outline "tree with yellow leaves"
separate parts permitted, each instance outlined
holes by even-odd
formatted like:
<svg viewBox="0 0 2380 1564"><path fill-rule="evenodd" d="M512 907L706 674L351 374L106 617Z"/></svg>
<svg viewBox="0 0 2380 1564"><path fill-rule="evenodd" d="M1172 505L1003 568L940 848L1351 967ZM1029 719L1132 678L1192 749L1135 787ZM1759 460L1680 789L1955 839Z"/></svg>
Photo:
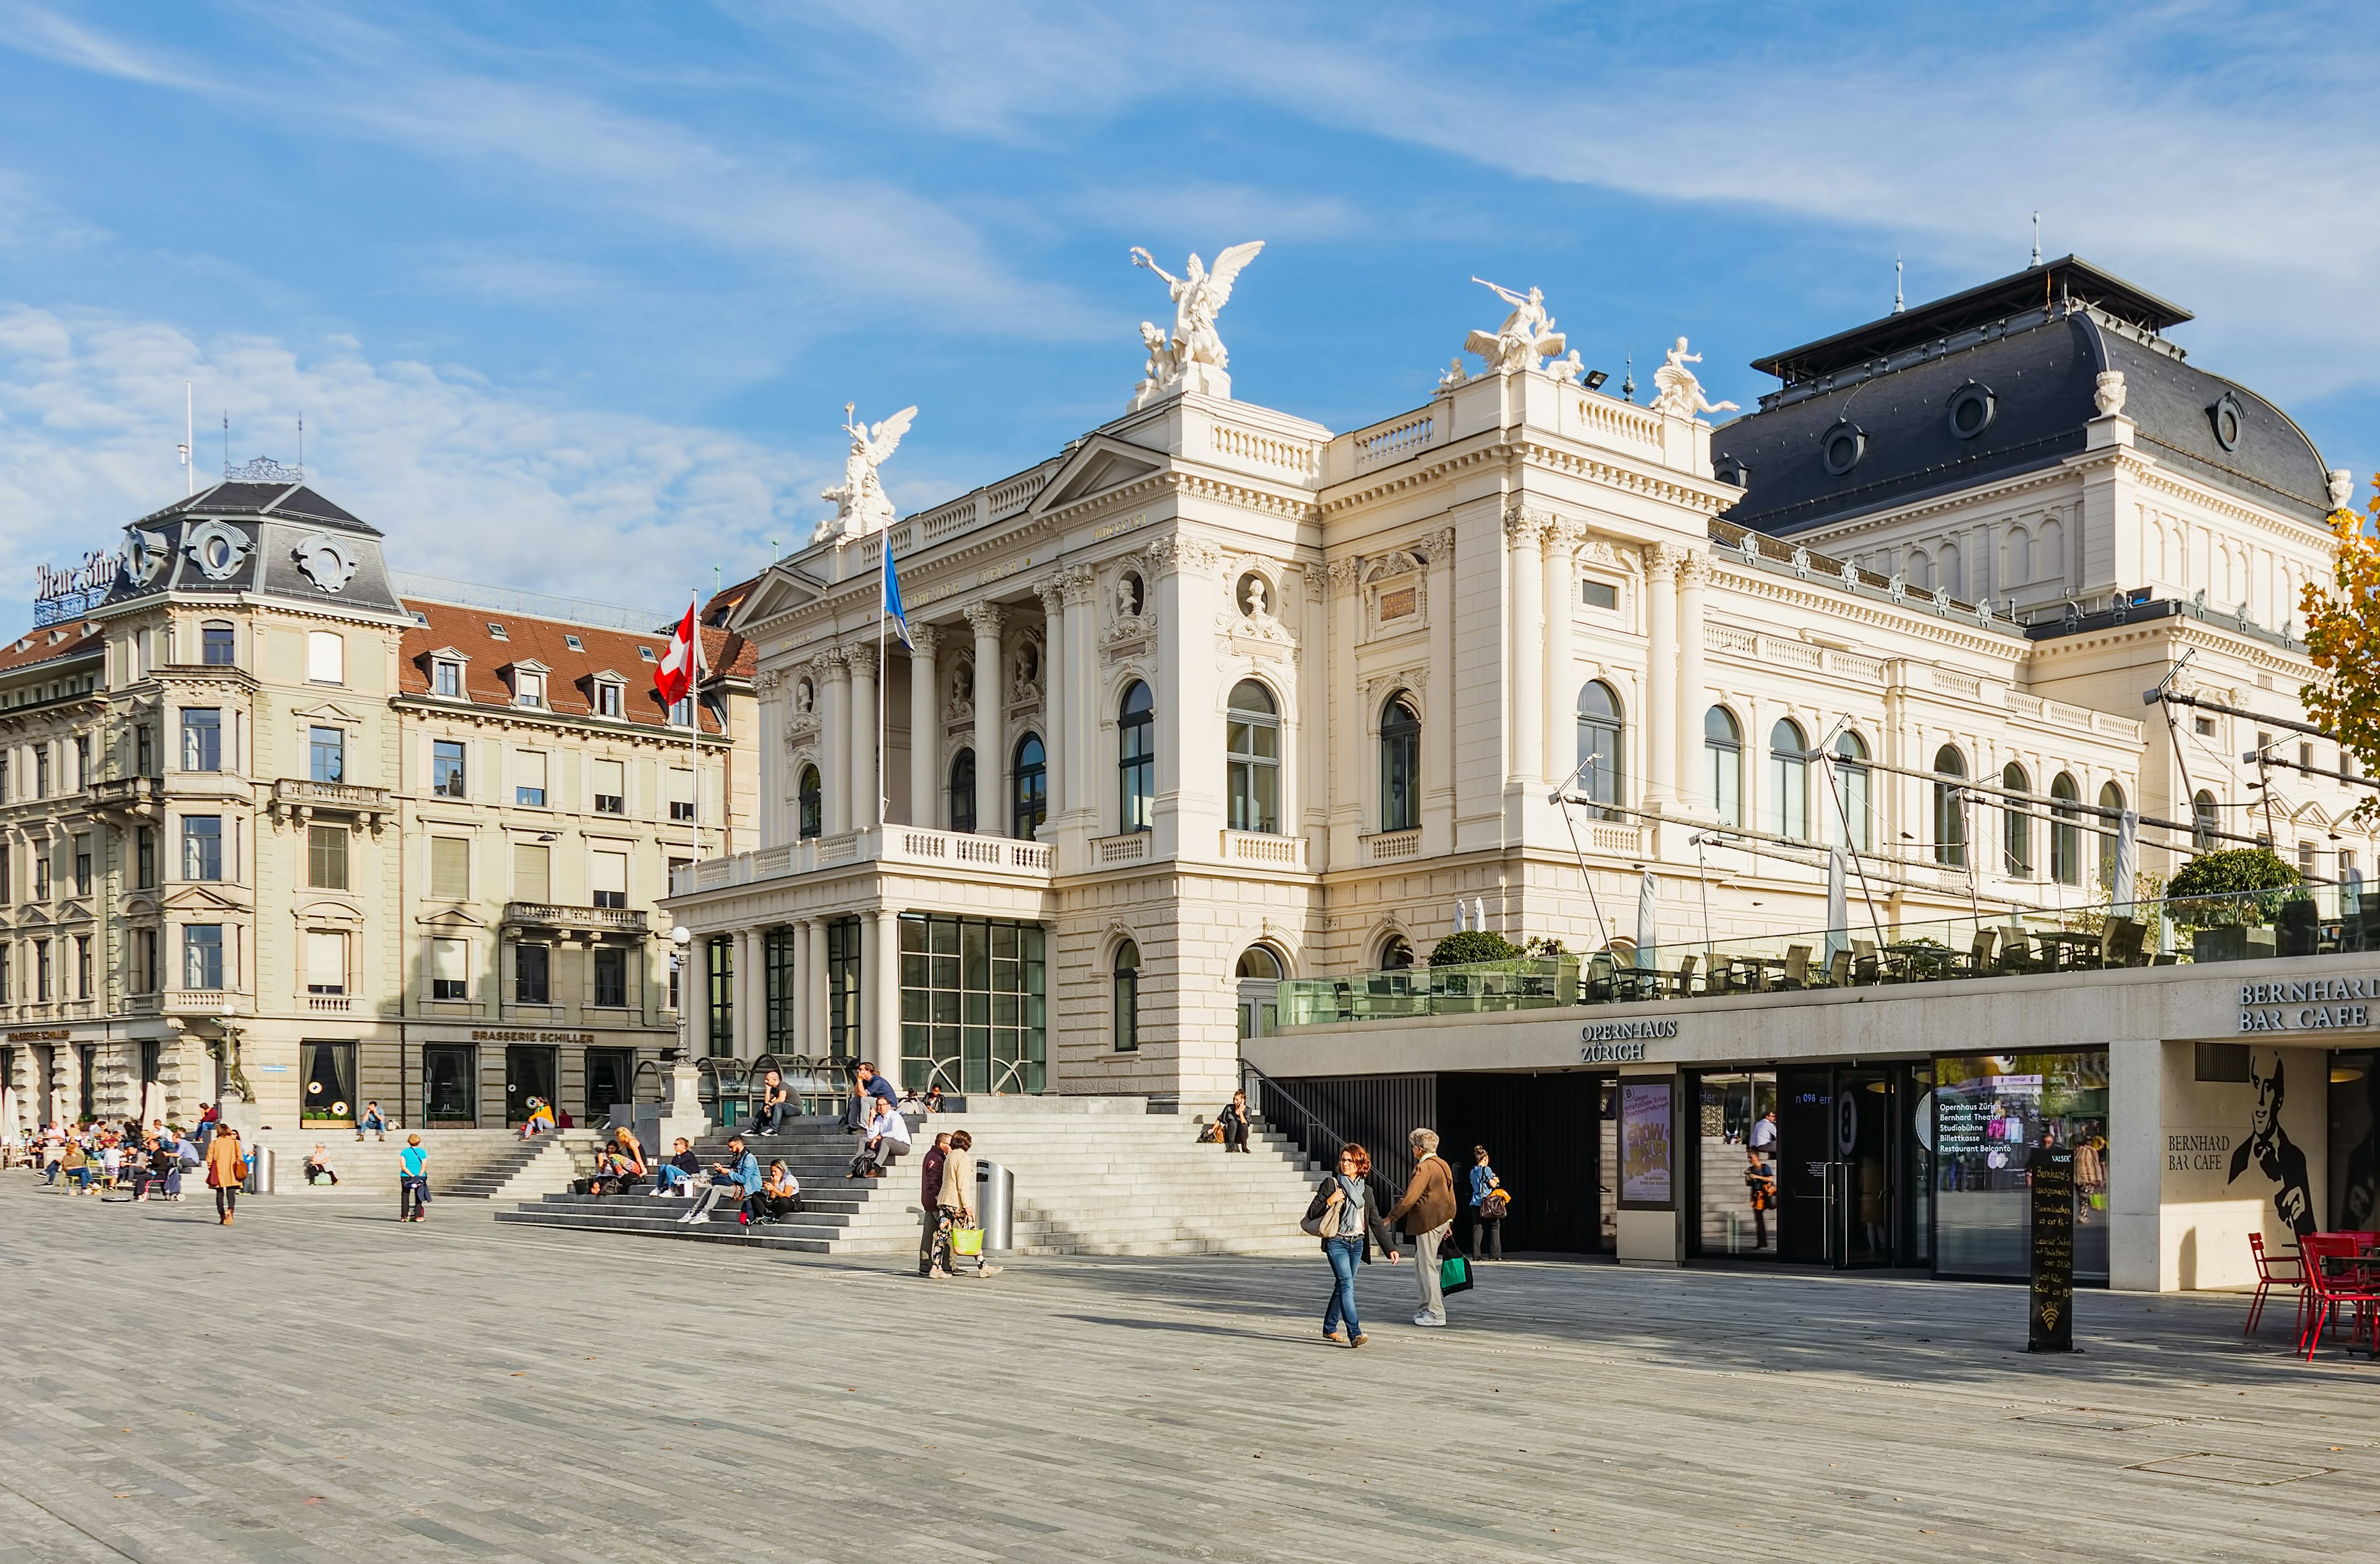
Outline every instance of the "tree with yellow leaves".
<svg viewBox="0 0 2380 1564"><path fill-rule="evenodd" d="M2311 720L2337 735L2365 775L2380 776L2380 478L2374 478L2375 491L2365 516L2343 506L2328 518L2338 545L2332 585L2308 581L2301 602L2307 622L2306 642L2318 676L2299 692ZM2366 794L2356 812L2365 821L2380 816L2380 794Z"/></svg>

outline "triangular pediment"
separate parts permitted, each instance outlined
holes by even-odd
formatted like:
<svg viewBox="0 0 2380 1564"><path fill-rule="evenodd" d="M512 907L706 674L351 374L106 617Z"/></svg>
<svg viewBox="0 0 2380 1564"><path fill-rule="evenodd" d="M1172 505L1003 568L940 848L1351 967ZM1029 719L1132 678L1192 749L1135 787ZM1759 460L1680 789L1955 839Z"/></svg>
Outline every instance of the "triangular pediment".
<svg viewBox="0 0 2380 1564"><path fill-rule="evenodd" d="M483 928L488 926L484 920L462 907L451 907L436 913L418 917L417 922L433 927L473 928Z"/></svg>
<svg viewBox="0 0 2380 1564"><path fill-rule="evenodd" d="M1037 513L1062 508L1158 472L1162 463L1147 451L1096 438L1077 453L1074 460L1047 486L1033 508Z"/></svg>
<svg viewBox="0 0 2380 1564"><path fill-rule="evenodd" d="M822 594L820 585L796 573L789 564L782 562L762 575L732 615L727 628L738 634L747 633L749 627L815 603Z"/></svg>
<svg viewBox="0 0 2380 1564"><path fill-rule="evenodd" d="M352 724L359 721L359 716L333 702L324 701L310 707L295 709L292 713L295 717L314 721Z"/></svg>
<svg viewBox="0 0 2380 1564"><path fill-rule="evenodd" d="M242 910L240 903L218 892L198 885L187 885L174 891L164 898L164 906L174 913L197 912L236 913Z"/></svg>

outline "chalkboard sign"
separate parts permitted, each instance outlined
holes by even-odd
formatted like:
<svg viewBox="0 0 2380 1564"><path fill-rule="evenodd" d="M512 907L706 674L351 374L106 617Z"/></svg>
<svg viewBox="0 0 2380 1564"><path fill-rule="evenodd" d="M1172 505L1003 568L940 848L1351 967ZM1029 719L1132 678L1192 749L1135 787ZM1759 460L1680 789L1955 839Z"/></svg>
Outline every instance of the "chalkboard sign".
<svg viewBox="0 0 2380 1564"><path fill-rule="evenodd" d="M2028 1352L2073 1352L2072 1334L2074 1206L2074 1151L2069 1147L2036 1147L2031 1151L2029 1165L2031 1193L2030 1304Z"/></svg>

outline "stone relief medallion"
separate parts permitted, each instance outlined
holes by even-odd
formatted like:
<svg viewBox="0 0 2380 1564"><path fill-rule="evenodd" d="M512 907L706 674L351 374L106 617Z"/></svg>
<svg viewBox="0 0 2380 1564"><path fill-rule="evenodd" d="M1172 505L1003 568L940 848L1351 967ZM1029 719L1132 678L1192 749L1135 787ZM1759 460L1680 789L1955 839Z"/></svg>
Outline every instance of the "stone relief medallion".
<svg viewBox="0 0 2380 1564"><path fill-rule="evenodd" d="M152 584L163 572L170 558L165 538L160 533L135 527L128 528L128 572L136 583L144 587Z"/></svg>
<svg viewBox="0 0 2380 1564"><path fill-rule="evenodd" d="M183 552L209 580L226 580L241 568L253 546L242 530L221 521L211 520L202 522L185 535Z"/></svg>
<svg viewBox="0 0 2380 1564"><path fill-rule="evenodd" d="M326 593L337 593L350 581L358 567L358 563L346 547L319 530L299 540L292 551L300 570L317 588Z"/></svg>

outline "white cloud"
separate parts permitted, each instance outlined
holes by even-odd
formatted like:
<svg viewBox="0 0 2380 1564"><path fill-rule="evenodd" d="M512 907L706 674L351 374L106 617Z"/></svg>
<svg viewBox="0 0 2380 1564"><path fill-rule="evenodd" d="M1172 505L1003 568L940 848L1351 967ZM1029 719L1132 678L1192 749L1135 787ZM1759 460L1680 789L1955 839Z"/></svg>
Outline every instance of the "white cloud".
<svg viewBox="0 0 2380 1564"><path fill-rule="evenodd" d="M196 383L200 484L224 459L219 409L230 409L232 460L261 454L294 460L297 416L305 415L309 477L325 493L385 533L393 568L648 606L710 585L714 564L732 580L767 559L767 538L804 539L826 508L814 495L832 477L784 450L711 430L533 400L443 366L370 360L350 342L332 339L302 348L263 336L202 341L159 322L21 307L0 309L0 580L30 585L31 566L116 542L121 526L179 496L184 381Z"/></svg>

